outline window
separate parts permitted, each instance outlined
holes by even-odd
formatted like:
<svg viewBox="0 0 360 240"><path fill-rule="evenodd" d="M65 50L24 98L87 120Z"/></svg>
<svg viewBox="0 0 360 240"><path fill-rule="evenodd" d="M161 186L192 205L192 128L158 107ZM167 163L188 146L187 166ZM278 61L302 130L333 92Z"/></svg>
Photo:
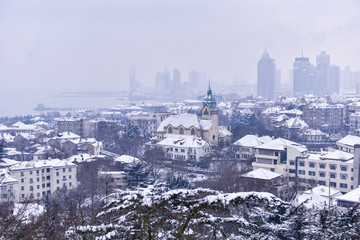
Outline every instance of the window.
<svg viewBox="0 0 360 240"><path fill-rule="evenodd" d="M39 198L40 197L40 193L37 193L37 197Z"/></svg>
<svg viewBox="0 0 360 240"><path fill-rule="evenodd" d="M21 186L21 190L24 191L24 186Z"/></svg>
<svg viewBox="0 0 360 240"><path fill-rule="evenodd" d="M299 174L301 175L305 175L305 171L303 170L299 170Z"/></svg>
<svg viewBox="0 0 360 240"><path fill-rule="evenodd" d="M310 171L308 172L310 176L315 176L315 171Z"/></svg>
<svg viewBox="0 0 360 240"><path fill-rule="evenodd" d="M278 156L280 154L277 152L275 152L275 156Z"/></svg>
<svg viewBox="0 0 360 240"><path fill-rule="evenodd" d="M295 163L294 161L290 161L289 163L292 167L293 165L294 167Z"/></svg>
<svg viewBox="0 0 360 240"><path fill-rule="evenodd" d="M334 173L330 173L330 178L336 178L336 174Z"/></svg>
<svg viewBox="0 0 360 240"><path fill-rule="evenodd" d="M40 180L39 176L38 178L37 176L37 182L41 181Z"/></svg>
<svg viewBox="0 0 360 240"><path fill-rule="evenodd" d="M277 165L277 160L274 160L274 165Z"/></svg>
<svg viewBox="0 0 360 240"><path fill-rule="evenodd" d="M24 172L21 172L21 176L24 176Z"/></svg>
<svg viewBox="0 0 360 240"><path fill-rule="evenodd" d="M50 180L50 176L47 176L46 179L49 180Z"/></svg>
<svg viewBox="0 0 360 240"><path fill-rule="evenodd" d="M70 172L72 172L72 168L70 166L69 171ZM172 147L171 150L172 152Z"/></svg>
<svg viewBox="0 0 360 240"><path fill-rule="evenodd" d="M332 170L336 170L336 165L332 164L330 166L331 171Z"/></svg>
<svg viewBox="0 0 360 240"><path fill-rule="evenodd" d="M72 185L71 181L69 184L70 188Z"/></svg>
<svg viewBox="0 0 360 240"><path fill-rule="evenodd" d="M69 179L73 178L71 177L73 176L69 175Z"/></svg>
<svg viewBox="0 0 360 240"><path fill-rule="evenodd" d="M168 129L168 133L172 134L173 132L173 131L172 127L169 127Z"/></svg>
<svg viewBox="0 0 360 240"><path fill-rule="evenodd" d="M287 164L287 152L280 152L280 163L283 164Z"/></svg>
<svg viewBox="0 0 360 240"><path fill-rule="evenodd" d="M33 173L32 169L30 172L30 175L34 174Z"/></svg>
<svg viewBox="0 0 360 240"><path fill-rule="evenodd" d="M347 188L347 184L341 183L340 184L340 188Z"/></svg>
<svg viewBox="0 0 360 240"><path fill-rule="evenodd" d="M273 168L269 169L273 172L276 170Z"/></svg>
<svg viewBox="0 0 360 240"><path fill-rule="evenodd" d="M315 168L315 163L311 163L313 162L309 163L309 167L311 168Z"/></svg>
<svg viewBox="0 0 360 240"><path fill-rule="evenodd" d="M50 187L50 183L47 183L46 186L49 187Z"/></svg>
<svg viewBox="0 0 360 240"><path fill-rule="evenodd" d="M45 184L42 184L42 188L45 188Z"/></svg>
<svg viewBox="0 0 360 240"><path fill-rule="evenodd" d="M37 185L37 189L40 189L40 185Z"/></svg>
<svg viewBox="0 0 360 240"><path fill-rule="evenodd" d="M347 166L341 166L341 171L347 171Z"/></svg>
<svg viewBox="0 0 360 240"><path fill-rule="evenodd" d="M67 171L65 170L67 169L63 168L63 172Z"/></svg>
<svg viewBox="0 0 360 240"><path fill-rule="evenodd" d="M332 187L336 187L336 182L330 182L330 186Z"/></svg>
<svg viewBox="0 0 360 240"><path fill-rule="evenodd" d="M24 178L22 178L21 181L21 183L24 183Z"/></svg>
<svg viewBox="0 0 360 240"><path fill-rule="evenodd" d="M56 176L59 176L59 172L56 172Z"/></svg>
<svg viewBox="0 0 360 240"><path fill-rule="evenodd" d="M184 129L182 128L179 129L179 134L183 135L184 133Z"/></svg>
<svg viewBox="0 0 360 240"><path fill-rule="evenodd" d="M63 187L66 188L66 183L63 183Z"/></svg>
<svg viewBox="0 0 360 240"><path fill-rule="evenodd" d="M345 180L347 179L347 174L340 174L340 179Z"/></svg>
<svg viewBox="0 0 360 240"><path fill-rule="evenodd" d="M181 149L181 152L185 152L185 150L183 149Z"/></svg>
<svg viewBox="0 0 360 240"><path fill-rule="evenodd" d="M59 184L59 180L56 180L56 183Z"/></svg>
<svg viewBox="0 0 360 240"><path fill-rule="evenodd" d="M289 169L289 173L291 173L295 174L296 172L296 170L294 169Z"/></svg>
<svg viewBox="0 0 360 240"><path fill-rule="evenodd" d="M326 164L319 164L319 166L321 169L325 169L326 168Z"/></svg>
<svg viewBox="0 0 360 240"><path fill-rule="evenodd" d="M305 166L305 162L304 161L300 161L299 166L304 167Z"/></svg>
<svg viewBox="0 0 360 240"><path fill-rule="evenodd" d="M326 182L324 181L319 181L319 184L322 185L326 185Z"/></svg>
<svg viewBox="0 0 360 240"><path fill-rule="evenodd" d="M195 129L193 127L191 130L191 135L195 135Z"/></svg>
<svg viewBox="0 0 360 240"><path fill-rule="evenodd" d="M326 175L326 173L324 172L320 172L319 175L321 177L325 177Z"/></svg>
<svg viewBox="0 0 360 240"><path fill-rule="evenodd" d="M33 178L30 178L29 182L32 183L33 183Z"/></svg>
<svg viewBox="0 0 360 240"><path fill-rule="evenodd" d="M36 170L36 174L39 174L39 170Z"/></svg>
<svg viewBox="0 0 360 240"><path fill-rule="evenodd" d="M49 172L50 172L50 168L47 168L46 171Z"/></svg>
<svg viewBox="0 0 360 240"><path fill-rule="evenodd" d="M42 169L42 173L46 172L45 171L45 169Z"/></svg>
<svg viewBox="0 0 360 240"><path fill-rule="evenodd" d="M30 191L33 191L34 190L32 185L31 187L30 185Z"/></svg>

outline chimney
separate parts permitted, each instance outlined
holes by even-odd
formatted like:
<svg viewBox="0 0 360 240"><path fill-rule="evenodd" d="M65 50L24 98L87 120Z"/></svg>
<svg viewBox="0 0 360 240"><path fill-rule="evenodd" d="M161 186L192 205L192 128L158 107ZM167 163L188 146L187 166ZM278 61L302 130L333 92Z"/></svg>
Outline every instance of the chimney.
<svg viewBox="0 0 360 240"><path fill-rule="evenodd" d="M360 178L359 180L360 174L360 144L355 144L354 147L354 164L353 168L354 170L353 175L354 179L353 182L353 186L359 186L360 182Z"/></svg>

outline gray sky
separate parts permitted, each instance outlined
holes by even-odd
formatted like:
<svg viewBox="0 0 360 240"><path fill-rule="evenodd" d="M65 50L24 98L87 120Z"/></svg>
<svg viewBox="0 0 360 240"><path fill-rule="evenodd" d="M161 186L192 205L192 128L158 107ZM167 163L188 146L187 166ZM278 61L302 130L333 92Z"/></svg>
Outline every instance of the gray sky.
<svg viewBox="0 0 360 240"><path fill-rule="evenodd" d="M326 50L331 56L331 62L341 66L350 65L353 70L360 71L360 1L304 0L299 1L279 0L250 0L246 1L234 0L221 1L201 0L68 0L0 0L0 78L2 90L31 90L36 89L57 91L70 90L120 90L128 87L128 72L133 64L137 70L137 78L145 85L153 86L155 73L164 69L166 64L170 71L177 67L181 72L183 81L187 81L188 70L195 69L207 73L208 77L215 81L233 82L234 78L241 79L242 83L256 83L256 63L266 48L271 57L276 59L277 67L283 70L283 79L288 77L294 58L300 56L301 47L314 64L316 55L322 50Z"/></svg>

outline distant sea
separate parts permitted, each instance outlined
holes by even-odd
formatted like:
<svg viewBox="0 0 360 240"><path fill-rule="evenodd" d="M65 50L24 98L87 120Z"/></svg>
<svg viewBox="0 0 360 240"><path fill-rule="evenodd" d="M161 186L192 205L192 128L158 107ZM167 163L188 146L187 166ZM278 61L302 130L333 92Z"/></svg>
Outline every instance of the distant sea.
<svg viewBox="0 0 360 240"><path fill-rule="evenodd" d="M85 108L89 109L102 108L111 108L116 105L129 103L126 95L124 94L112 92L111 93L99 92L90 92L86 93L82 92L50 92L36 91L14 90L12 91L0 89L0 117L7 117L22 116L30 114L31 115L37 115L43 112L32 110L39 104L44 104L45 107L56 108Z"/></svg>

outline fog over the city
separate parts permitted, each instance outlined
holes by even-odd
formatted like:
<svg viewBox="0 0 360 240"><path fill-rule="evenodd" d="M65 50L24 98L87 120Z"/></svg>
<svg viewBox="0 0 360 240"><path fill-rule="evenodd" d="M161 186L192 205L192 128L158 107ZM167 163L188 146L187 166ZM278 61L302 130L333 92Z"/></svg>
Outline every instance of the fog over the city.
<svg viewBox="0 0 360 240"><path fill-rule="evenodd" d="M56 0L52 1L40 0L2 0L0 4L0 65L1 97L0 110L7 109L6 98L13 97L12 101L41 101L41 96L47 92L72 91L107 91L128 90L129 68L135 66L137 78L143 85L153 87L155 74L166 67L171 71L177 67L181 72L183 81L187 81L187 74L192 69L207 73L207 77L213 81L229 83L245 84L256 83L256 65L265 48L276 61L277 67L283 71L283 81L288 80L288 72L292 67L294 58L301 55L301 50L313 63L317 54L324 49L331 57L331 63L342 67L349 65L356 71L360 71L360 2L355 0L344 1L312 0L294 1L281 0L271 1L260 0L236 1L211 1L207 0L185 1L96 0Z"/></svg>

